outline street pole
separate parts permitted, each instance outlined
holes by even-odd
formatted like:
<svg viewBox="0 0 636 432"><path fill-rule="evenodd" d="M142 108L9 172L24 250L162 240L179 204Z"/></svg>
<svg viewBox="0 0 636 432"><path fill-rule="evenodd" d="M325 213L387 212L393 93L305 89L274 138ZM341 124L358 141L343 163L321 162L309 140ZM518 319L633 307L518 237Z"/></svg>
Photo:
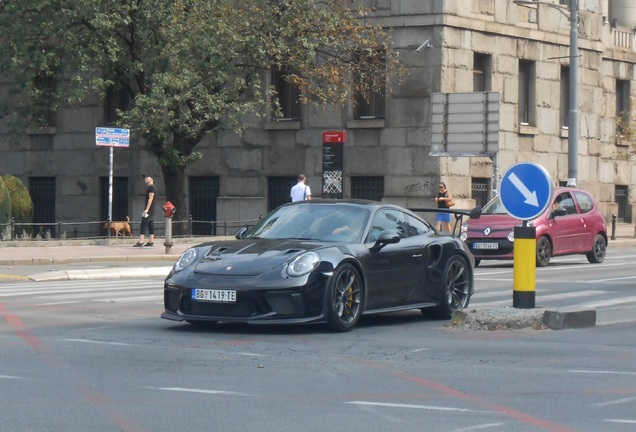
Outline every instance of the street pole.
<svg viewBox="0 0 636 432"><path fill-rule="evenodd" d="M576 180L578 173L578 136L579 132L578 121L578 22L578 0L570 0L570 49L569 90L568 132L568 175L567 186L576 187Z"/></svg>

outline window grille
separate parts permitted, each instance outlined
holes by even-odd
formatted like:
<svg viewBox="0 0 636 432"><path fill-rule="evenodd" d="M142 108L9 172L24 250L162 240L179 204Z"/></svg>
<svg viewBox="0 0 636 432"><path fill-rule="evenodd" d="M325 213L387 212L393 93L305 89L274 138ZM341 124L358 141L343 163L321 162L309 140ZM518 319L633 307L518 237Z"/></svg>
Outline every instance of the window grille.
<svg viewBox="0 0 636 432"><path fill-rule="evenodd" d="M281 205L291 201L290 194L291 189L297 182L297 176L275 176L273 177L268 177L268 212L273 210Z"/></svg>
<svg viewBox="0 0 636 432"><path fill-rule="evenodd" d="M381 201L384 195L384 177L368 176L360 176L356 177L351 177L351 198L358 199L364 199L368 200Z"/></svg>
<svg viewBox="0 0 636 432"><path fill-rule="evenodd" d="M490 198L489 194L490 184L490 179L486 178L471 178L471 196L476 202L476 206L483 206L488 202Z"/></svg>

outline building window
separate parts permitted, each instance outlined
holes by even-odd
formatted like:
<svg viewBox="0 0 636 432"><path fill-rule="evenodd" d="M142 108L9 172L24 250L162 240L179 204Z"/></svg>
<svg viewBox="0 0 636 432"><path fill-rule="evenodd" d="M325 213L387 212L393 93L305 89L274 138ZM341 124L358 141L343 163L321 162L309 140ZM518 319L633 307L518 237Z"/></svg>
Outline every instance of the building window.
<svg viewBox="0 0 636 432"><path fill-rule="evenodd" d="M217 201L220 191L220 184L218 176L193 176L189 178L189 200L190 216L192 219L192 230L191 235L213 236L217 234L217 225L216 221L217 213ZM187 215L181 215L179 219L183 220L187 218Z"/></svg>
<svg viewBox="0 0 636 432"><path fill-rule="evenodd" d="M616 80L616 133L617 137L622 137L629 134L631 119L630 87L630 82L627 80Z"/></svg>
<svg viewBox="0 0 636 432"><path fill-rule="evenodd" d="M125 111L130 108L130 95L128 90L126 89L113 86L109 86L106 91L104 103L104 125L113 125L117 124L119 117L116 110Z"/></svg>
<svg viewBox="0 0 636 432"><path fill-rule="evenodd" d="M490 198L489 194L490 184L490 179L486 178L477 178L473 177L471 180L471 197L476 201L475 205L477 206L481 205L482 206L488 202Z"/></svg>
<svg viewBox="0 0 636 432"><path fill-rule="evenodd" d="M518 94L519 102L518 106L519 114L519 121L521 125L527 125L536 126L536 76L535 61L520 60L519 65L519 96Z"/></svg>
<svg viewBox="0 0 636 432"><path fill-rule="evenodd" d="M562 66L560 73L560 124L561 128L566 129L569 127L569 95L570 91L569 66Z"/></svg>
<svg viewBox="0 0 636 432"><path fill-rule="evenodd" d="M29 177L29 191L33 204L33 219L34 227L32 233L33 237L39 236L46 239L47 237L56 238L55 227L56 178L54 177Z"/></svg>
<svg viewBox="0 0 636 432"><path fill-rule="evenodd" d="M274 113L274 118L278 120L299 120L301 115L300 94L300 90L298 86L290 82L289 78L290 72L287 70L273 70L271 76L271 81L275 91L272 101L272 109Z"/></svg>
<svg viewBox="0 0 636 432"><path fill-rule="evenodd" d="M385 115L386 82L384 81L378 86L373 87L372 83L364 82L365 77L357 76L354 79L354 119L359 120L384 119ZM366 90L361 89L366 87Z"/></svg>
<svg viewBox="0 0 636 432"><path fill-rule="evenodd" d="M384 177L380 176L359 176L355 177L351 177L351 198L356 199L363 199L377 201L382 201L384 194Z"/></svg>
<svg viewBox="0 0 636 432"><path fill-rule="evenodd" d="M112 213L112 221L126 221L126 216L130 217L128 210L128 197L129 193L128 188L128 177L113 177ZM100 177L100 218L103 222L108 220L109 184L109 177Z"/></svg>
<svg viewBox="0 0 636 432"><path fill-rule="evenodd" d="M37 126L55 126L57 123L57 112L55 95L57 90L57 80L55 76L44 75L40 75L35 78L34 83L35 90L34 101L35 105L33 114L35 122Z"/></svg>
<svg viewBox="0 0 636 432"><path fill-rule="evenodd" d="M475 53L474 55L473 78L473 91L478 92L491 91L492 87L492 56L487 54Z"/></svg>
<svg viewBox="0 0 636 432"><path fill-rule="evenodd" d="M268 212L273 210L286 203L291 202L290 193L291 189L297 182L297 176L275 176L271 177L268 177Z"/></svg>

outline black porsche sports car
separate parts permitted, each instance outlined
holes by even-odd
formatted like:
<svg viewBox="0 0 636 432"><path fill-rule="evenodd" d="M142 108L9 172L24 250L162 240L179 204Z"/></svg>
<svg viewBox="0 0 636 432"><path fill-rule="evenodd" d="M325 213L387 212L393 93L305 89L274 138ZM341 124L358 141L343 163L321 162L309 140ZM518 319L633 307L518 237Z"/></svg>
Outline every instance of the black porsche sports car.
<svg viewBox="0 0 636 432"><path fill-rule="evenodd" d="M241 322L259 324L324 322L336 331L350 331L362 315L418 308L439 318L450 318L451 312L468 306L474 287L474 258L460 239L450 235L441 235L427 222L412 211L393 205L373 201L351 200L313 200L286 204L271 212L250 229L238 229L235 240L203 243L185 251L178 260L164 282L164 312L161 318L192 323ZM446 210L462 217L469 212Z"/></svg>

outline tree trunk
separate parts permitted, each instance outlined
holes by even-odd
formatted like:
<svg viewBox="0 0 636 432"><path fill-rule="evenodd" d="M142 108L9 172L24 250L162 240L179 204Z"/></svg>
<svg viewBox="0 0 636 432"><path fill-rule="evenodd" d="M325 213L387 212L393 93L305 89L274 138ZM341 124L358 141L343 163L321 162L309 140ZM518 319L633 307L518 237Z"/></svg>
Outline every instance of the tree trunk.
<svg viewBox="0 0 636 432"><path fill-rule="evenodd" d="M185 236L189 234L189 226L188 221L190 216L189 209L189 202L187 196L185 168L174 170L169 170L165 167L161 167L164 178L164 184L166 195L166 199L172 203L175 207L175 212L173 218L173 235ZM160 203L162 215L164 214L163 207L164 203Z"/></svg>

